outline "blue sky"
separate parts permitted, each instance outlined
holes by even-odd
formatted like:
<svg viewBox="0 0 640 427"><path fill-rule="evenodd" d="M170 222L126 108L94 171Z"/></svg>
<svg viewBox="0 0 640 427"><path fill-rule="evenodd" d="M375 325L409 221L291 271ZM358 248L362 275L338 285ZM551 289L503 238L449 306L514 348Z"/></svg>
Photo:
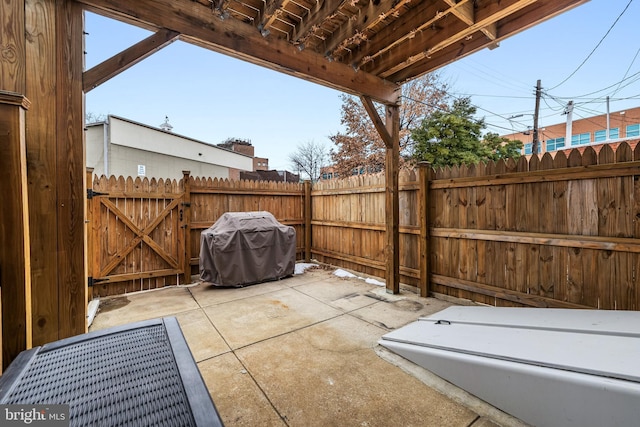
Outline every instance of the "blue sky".
<svg viewBox="0 0 640 427"><path fill-rule="evenodd" d="M269 157L271 169L289 169L288 156L298 144L313 141L332 146L328 136L340 131L340 92L181 42L175 42L88 93L86 97L86 110L94 114L113 114L158 127L167 115L175 133L215 144L232 137L252 140L257 156ZM604 40L604 36L630 0L593 0L585 4L503 41L498 49L481 51L441 69L441 76L451 84L451 92L456 96L470 95L480 117L484 117L490 131L501 133L523 130L532 125L536 79L540 79L545 94L540 111L540 126L564 122L563 107L570 98L575 101L574 119L606 112L604 97L611 96L611 111L618 111L640 105L640 69L640 38L638 34L640 0L633 1ZM86 17L86 69L93 66L148 36L149 32L87 12ZM581 68L577 69L601 40L600 45Z"/></svg>

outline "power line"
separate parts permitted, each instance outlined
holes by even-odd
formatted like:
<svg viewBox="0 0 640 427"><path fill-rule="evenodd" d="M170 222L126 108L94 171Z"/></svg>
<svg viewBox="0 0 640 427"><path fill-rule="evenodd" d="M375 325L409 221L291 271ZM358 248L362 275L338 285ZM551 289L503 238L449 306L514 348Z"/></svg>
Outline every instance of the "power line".
<svg viewBox="0 0 640 427"><path fill-rule="evenodd" d="M640 71L639 71L621 80L606 87L592 92L577 96L569 96L571 97L563 96L555 96L556 98L563 99L577 99L584 98L590 95L597 94L595 93L603 92L627 80L637 77L633 80L627 83L624 87L636 82L638 80L640 80Z"/></svg>
<svg viewBox="0 0 640 427"><path fill-rule="evenodd" d="M491 116L501 118L511 125L511 127L502 126L494 123L485 121L487 128L493 128L505 130L515 133L527 131L531 126L509 117L520 114L529 114L530 110L526 110L509 113L505 113L499 114L472 103L471 105L477 109L487 112ZM564 111L567 103L562 100L566 97L551 95L543 91L541 97L542 101L546 104L547 108L541 110L550 110L552 113L539 118L544 119L558 115L558 112ZM596 110L586 108L582 105L590 104L588 101L583 103L576 103L574 107L593 115L601 115L604 114ZM448 110L428 103L403 96L408 100L426 105L446 113ZM477 96L484 96L477 94L466 94L455 92L451 96L460 101L461 97L455 95L463 95L464 97ZM628 97L612 99L613 101L617 100L640 99L640 94ZM533 97L524 97L496 96L497 97L530 99ZM549 104L548 100L552 100L559 105L555 107ZM517 130L513 125L514 123L522 127L524 130ZM620 81L627 80L640 73L639 72ZM576 114L583 119L589 120L581 115ZM608 87L609 89L617 84L617 83ZM605 100L605 98L593 98ZM567 96L566 99L572 99ZM490 97L493 95L485 95ZM633 83L629 82L627 85Z"/></svg>
<svg viewBox="0 0 640 427"><path fill-rule="evenodd" d="M599 110L594 109L585 107L587 105L591 104L591 102L579 102L574 104L574 107L581 110L593 115L601 115L606 114ZM564 103L559 99L563 98L552 96L548 97L557 103L558 103L561 108L564 108ZM618 101L630 99L636 99L637 96L640 100L640 93L631 97L622 98L610 99L610 101ZM602 103L606 102L606 98L603 98ZM558 111L561 109L559 107Z"/></svg>
<svg viewBox="0 0 640 427"><path fill-rule="evenodd" d="M577 108L590 114L595 115L599 115L603 114L602 112L589 108L585 107L584 104L575 103L575 108Z"/></svg>
<svg viewBox="0 0 640 427"><path fill-rule="evenodd" d="M466 62L475 64L477 66L482 67L489 71L488 75L493 78L499 81L502 86L506 83L520 90L529 92L530 85L521 81L516 80L511 76L507 75L503 73L498 69L490 67L480 62L474 60L473 57L468 57ZM506 77L506 79L495 78L497 74Z"/></svg>
<svg viewBox="0 0 640 427"><path fill-rule="evenodd" d="M453 92L453 93L461 96L472 97L483 97L498 98L519 99L531 99L534 97L532 96L519 96L501 95L479 94L469 94L457 92Z"/></svg>
<svg viewBox="0 0 640 427"><path fill-rule="evenodd" d="M637 94L632 96L621 98L616 98L610 100L612 101L619 101L633 99L640 99L640 94Z"/></svg>
<svg viewBox="0 0 640 427"><path fill-rule="evenodd" d="M634 0L629 0L626 6L613 23L601 39L593 49L576 69L565 79L555 86L549 89L550 90L555 89L563 84L569 80L572 76L576 74L589 59L602 43L617 23L627 10L633 1Z"/></svg>
<svg viewBox="0 0 640 427"><path fill-rule="evenodd" d="M504 79L500 79L495 76L496 72L492 72L491 74L479 69L471 67L471 69L465 69L464 65L459 63L456 63L451 65L452 68L461 68L463 72L466 72L475 76L482 80L492 84L498 83L500 86L504 87L505 85L510 86L512 90L520 92L528 92L528 86L525 88L521 87L519 83ZM488 77L485 77L477 73L485 74ZM485 67L489 69L489 67ZM463 64L468 65L470 64Z"/></svg>
<svg viewBox="0 0 640 427"><path fill-rule="evenodd" d="M451 112L450 111L442 107L419 100L414 99L409 97L403 94L401 97L413 102L419 103L430 107L445 113ZM474 104L470 104L474 107L481 110L486 111L490 113L495 116L500 117L508 121L508 119L498 114L492 112ZM485 125L493 127L503 129L511 131L513 129L502 126L490 123L485 121ZM454 96L451 96L458 100L462 99Z"/></svg>
<svg viewBox="0 0 640 427"><path fill-rule="evenodd" d="M616 89L612 94L613 95L614 95L621 89L620 85L624 80L629 72L632 66L637 58L639 53L640 53L640 48L638 48L635 55L627 69L624 75L622 80Z"/></svg>
<svg viewBox="0 0 640 427"><path fill-rule="evenodd" d="M601 124L598 123L593 120L592 121L592 117L586 117L582 115L575 111L575 108L573 113L581 119L589 122L599 127L601 127ZM599 113L598 115L600 115Z"/></svg>
<svg viewBox="0 0 640 427"><path fill-rule="evenodd" d="M564 109L565 105L557 100L555 97L549 95L545 92L543 92L543 95L542 99L545 104L550 110L555 111L560 111ZM553 100L559 104L560 108L555 107L555 108L550 105L547 101L547 97Z"/></svg>

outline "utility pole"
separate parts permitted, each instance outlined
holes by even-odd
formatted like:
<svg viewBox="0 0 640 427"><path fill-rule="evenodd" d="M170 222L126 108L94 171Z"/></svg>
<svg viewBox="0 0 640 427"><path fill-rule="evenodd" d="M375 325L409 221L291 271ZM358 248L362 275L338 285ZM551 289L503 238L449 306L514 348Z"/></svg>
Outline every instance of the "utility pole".
<svg viewBox="0 0 640 427"><path fill-rule="evenodd" d="M606 141L610 141L610 98L608 95L606 98Z"/></svg>
<svg viewBox="0 0 640 427"><path fill-rule="evenodd" d="M537 80L536 91L536 98L534 115L533 132L532 150L532 154L538 154L539 150L538 123L540 103L541 93L541 80Z"/></svg>
<svg viewBox="0 0 640 427"><path fill-rule="evenodd" d="M573 101L568 101L568 102L567 106L565 110L565 114L567 115L566 130L565 146L567 146L571 145L572 139L572 116L573 110L574 104L573 106Z"/></svg>

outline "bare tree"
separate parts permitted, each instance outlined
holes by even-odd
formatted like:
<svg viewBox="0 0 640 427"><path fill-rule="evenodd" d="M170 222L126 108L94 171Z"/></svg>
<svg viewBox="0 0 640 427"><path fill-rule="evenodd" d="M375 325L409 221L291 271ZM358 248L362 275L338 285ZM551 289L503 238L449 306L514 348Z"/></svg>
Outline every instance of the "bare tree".
<svg viewBox="0 0 640 427"><path fill-rule="evenodd" d="M107 119L106 115L101 113L99 114L94 113L89 111L88 110L85 114L85 124L89 124L103 122Z"/></svg>
<svg viewBox="0 0 640 427"><path fill-rule="evenodd" d="M289 160L292 168L302 177L314 181L318 180L321 172L321 169L327 165L329 157L327 147L323 144L311 140L305 143L299 144L295 152L289 154Z"/></svg>
<svg viewBox="0 0 640 427"><path fill-rule="evenodd" d="M343 95L342 115L341 122L346 128L346 132L340 132L329 137L336 146L330 150L335 171L342 176L350 176L354 170L363 169L368 172L375 172L384 170L385 154L385 146L362 104L358 98L348 95ZM423 119L431 113L446 106L448 85L437 73L432 73L404 84L402 88L403 97L400 110L400 140L401 162L406 159L411 159L414 149L414 142L411 136L411 131L420 125ZM385 117L384 107L377 105L381 117Z"/></svg>

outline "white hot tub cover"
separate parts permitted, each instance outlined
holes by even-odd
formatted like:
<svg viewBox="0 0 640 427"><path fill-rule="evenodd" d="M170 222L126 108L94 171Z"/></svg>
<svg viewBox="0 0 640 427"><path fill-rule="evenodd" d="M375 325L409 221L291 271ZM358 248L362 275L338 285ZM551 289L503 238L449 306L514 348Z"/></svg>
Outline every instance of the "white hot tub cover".
<svg viewBox="0 0 640 427"><path fill-rule="evenodd" d="M271 213L264 211L257 212L232 212L223 214L211 227L201 233L199 269L201 280L220 286L233 286L238 287L270 280L274 280L293 275L295 267L296 249L296 233L294 228L279 223Z"/></svg>

